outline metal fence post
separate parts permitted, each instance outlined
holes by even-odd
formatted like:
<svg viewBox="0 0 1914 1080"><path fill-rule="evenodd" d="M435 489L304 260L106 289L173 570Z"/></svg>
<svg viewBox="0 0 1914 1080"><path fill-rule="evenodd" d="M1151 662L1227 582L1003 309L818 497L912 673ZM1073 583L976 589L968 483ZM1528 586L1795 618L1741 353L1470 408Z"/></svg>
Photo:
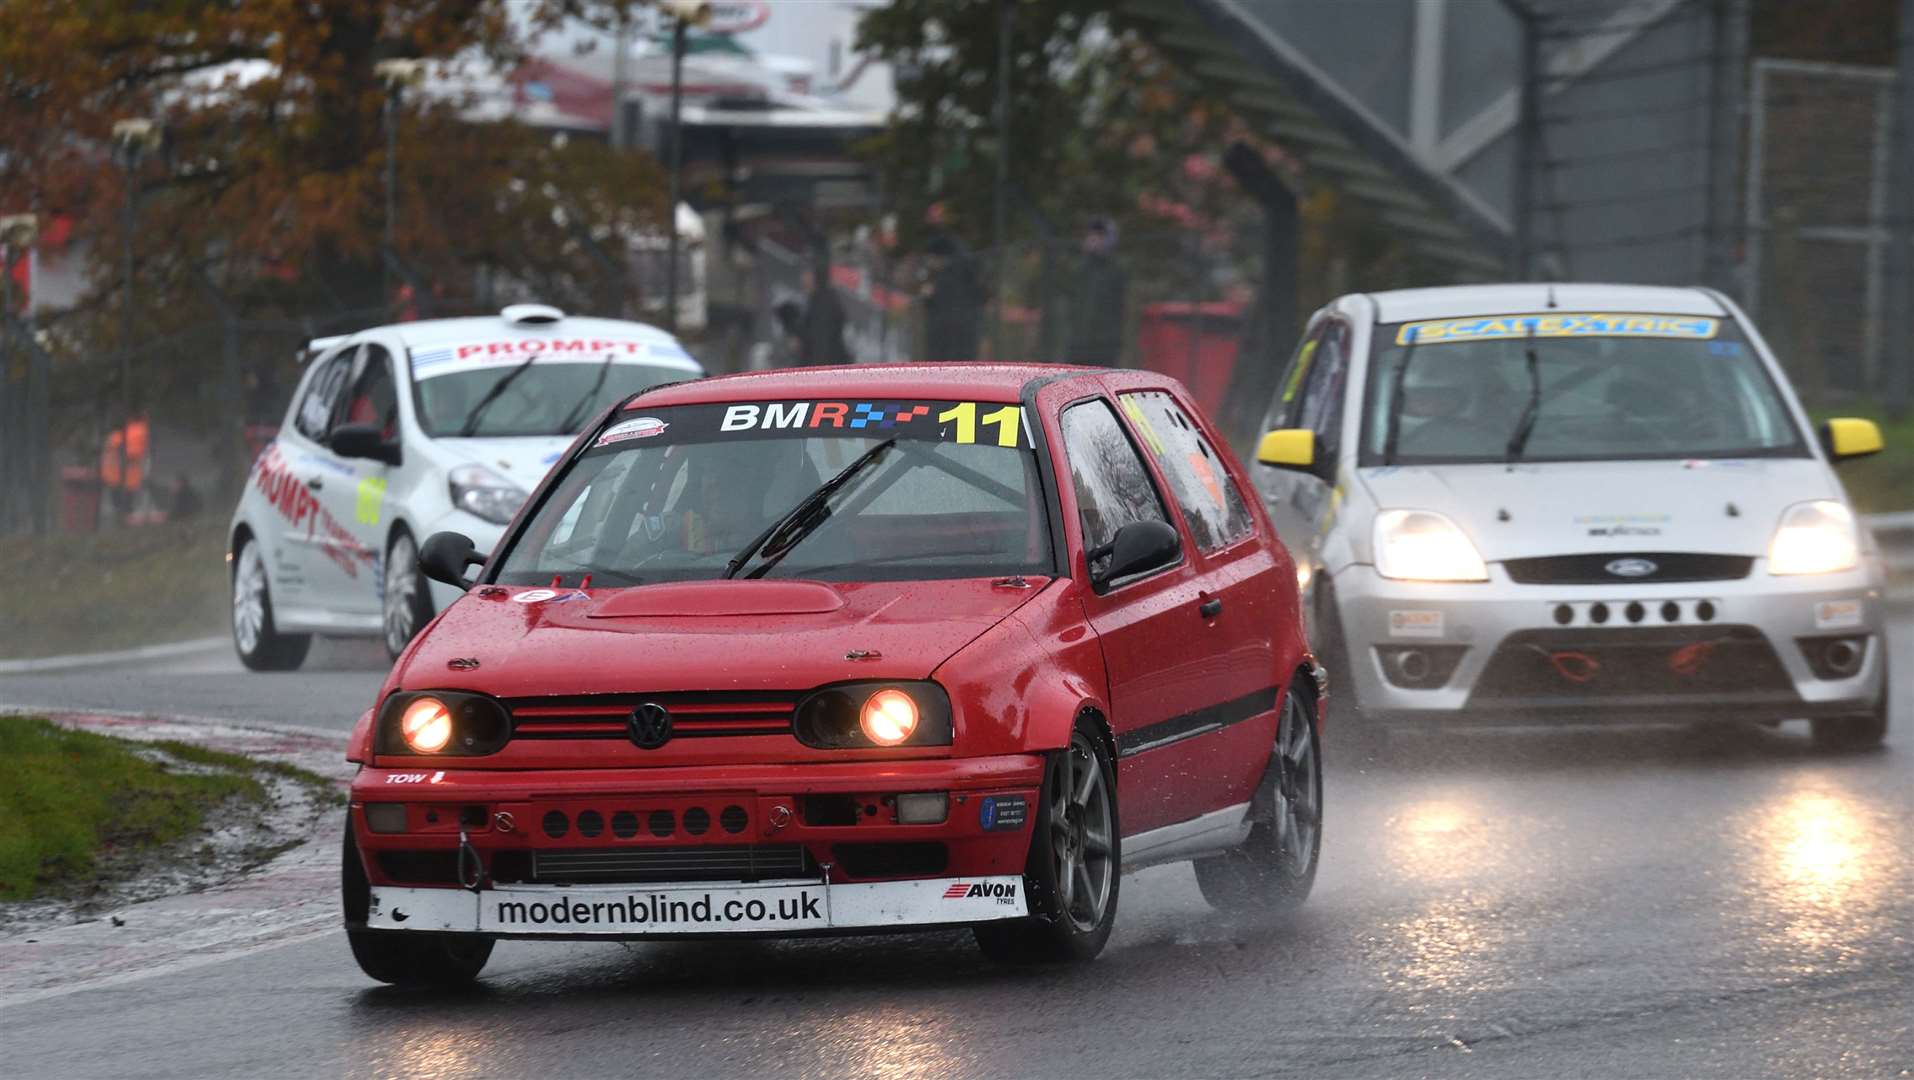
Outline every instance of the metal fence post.
<svg viewBox="0 0 1914 1080"><path fill-rule="evenodd" d="M1899 6L1898 44L1895 83L1895 106L1891 152L1890 215L1887 221L1891 237L1888 258L1892 286L1888 297L1886 327L1902 327L1914 324L1914 0L1903 0ZM1883 384L1887 413L1897 419L1906 414L1909 404L1910 386L1909 357L1899 356L1886 360Z"/></svg>

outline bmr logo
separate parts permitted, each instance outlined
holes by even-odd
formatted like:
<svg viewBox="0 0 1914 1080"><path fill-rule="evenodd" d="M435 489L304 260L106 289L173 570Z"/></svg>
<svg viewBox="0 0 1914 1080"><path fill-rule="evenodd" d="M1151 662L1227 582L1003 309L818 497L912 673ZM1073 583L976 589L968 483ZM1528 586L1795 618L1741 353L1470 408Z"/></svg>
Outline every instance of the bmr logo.
<svg viewBox="0 0 1914 1080"><path fill-rule="evenodd" d="M773 402L762 404L735 404L727 407L720 425L720 431L792 429L830 427L836 429L892 428L930 414L930 406L890 403L817 401L813 402Z"/></svg>
<svg viewBox="0 0 1914 1080"><path fill-rule="evenodd" d="M969 883L958 881L948 886L944 895L944 899L992 898L1003 904L1014 903L1017 893L1017 885L1013 883Z"/></svg>

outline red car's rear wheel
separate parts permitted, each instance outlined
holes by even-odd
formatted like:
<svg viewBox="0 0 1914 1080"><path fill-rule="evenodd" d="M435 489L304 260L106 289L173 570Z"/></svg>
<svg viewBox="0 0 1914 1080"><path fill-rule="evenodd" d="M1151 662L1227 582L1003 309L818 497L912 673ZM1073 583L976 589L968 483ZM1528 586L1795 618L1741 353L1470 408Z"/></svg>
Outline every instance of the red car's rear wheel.
<svg viewBox="0 0 1914 1080"><path fill-rule="evenodd" d="M1194 866L1201 891L1213 907L1228 911L1283 911L1303 903L1312 888L1320 853L1323 797L1321 758L1314 719L1315 699L1299 676L1285 695L1271 760L1273 788L1253 811L1260 816L1244 845L1225 854L1196 860Z"/></svg>

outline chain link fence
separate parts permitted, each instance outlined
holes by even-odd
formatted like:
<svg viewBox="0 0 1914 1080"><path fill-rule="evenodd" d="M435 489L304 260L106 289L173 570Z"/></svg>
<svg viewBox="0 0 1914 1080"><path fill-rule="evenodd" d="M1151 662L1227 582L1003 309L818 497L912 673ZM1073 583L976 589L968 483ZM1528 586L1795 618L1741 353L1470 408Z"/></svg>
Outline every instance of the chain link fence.
<svg viewBox="0 0 1914 1080"><path fill-rule="evenodd" d="M1746 199L1747 235L1745 296L1750 310L1777 349L1797 388L1811 401L1830 402L1870 395L1882 389L1887 250L1890 240L1886 217L1894 74L1892 69L1807 61L1760 59L1752 65Z"/></svg>

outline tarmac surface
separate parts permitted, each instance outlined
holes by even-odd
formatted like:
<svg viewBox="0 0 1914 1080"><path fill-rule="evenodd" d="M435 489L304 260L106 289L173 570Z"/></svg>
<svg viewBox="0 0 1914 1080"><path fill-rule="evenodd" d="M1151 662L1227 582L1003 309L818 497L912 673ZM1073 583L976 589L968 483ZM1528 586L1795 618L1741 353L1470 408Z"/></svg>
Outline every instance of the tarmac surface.
<svg viewBox="0 0 1914 1080"><path fill-rule="evenodd" d="M502 942L478 989L454 995L394 991L366 980L324 920L248 938L245 948L0 1000L1 1069L13 1076L1021 1076L1914 1076L1914 725L1903 680L1886 751L1839 756L1814 751L1801 726L1416 733L1370 761L1345 760L1330 732L1325 844L1316 892L1301 912L1279 923L1237 922L1206 907L1186 866L1161 867L1124 878L1117 930L1102 958L1082 968L1002 969L983 962L965 933L811 941L638 944ZM108 669L0 676L0 705L197 715L343 732L369 703L383 675L376 646L315 648L314 670L271 676L243 674L226 651ZM242 889L217 902L223 918L271 926L270 902ZM294 890L330 888L308 853ZM1896 623L1891 647L1904 657L1914 626Z"/></svg>

